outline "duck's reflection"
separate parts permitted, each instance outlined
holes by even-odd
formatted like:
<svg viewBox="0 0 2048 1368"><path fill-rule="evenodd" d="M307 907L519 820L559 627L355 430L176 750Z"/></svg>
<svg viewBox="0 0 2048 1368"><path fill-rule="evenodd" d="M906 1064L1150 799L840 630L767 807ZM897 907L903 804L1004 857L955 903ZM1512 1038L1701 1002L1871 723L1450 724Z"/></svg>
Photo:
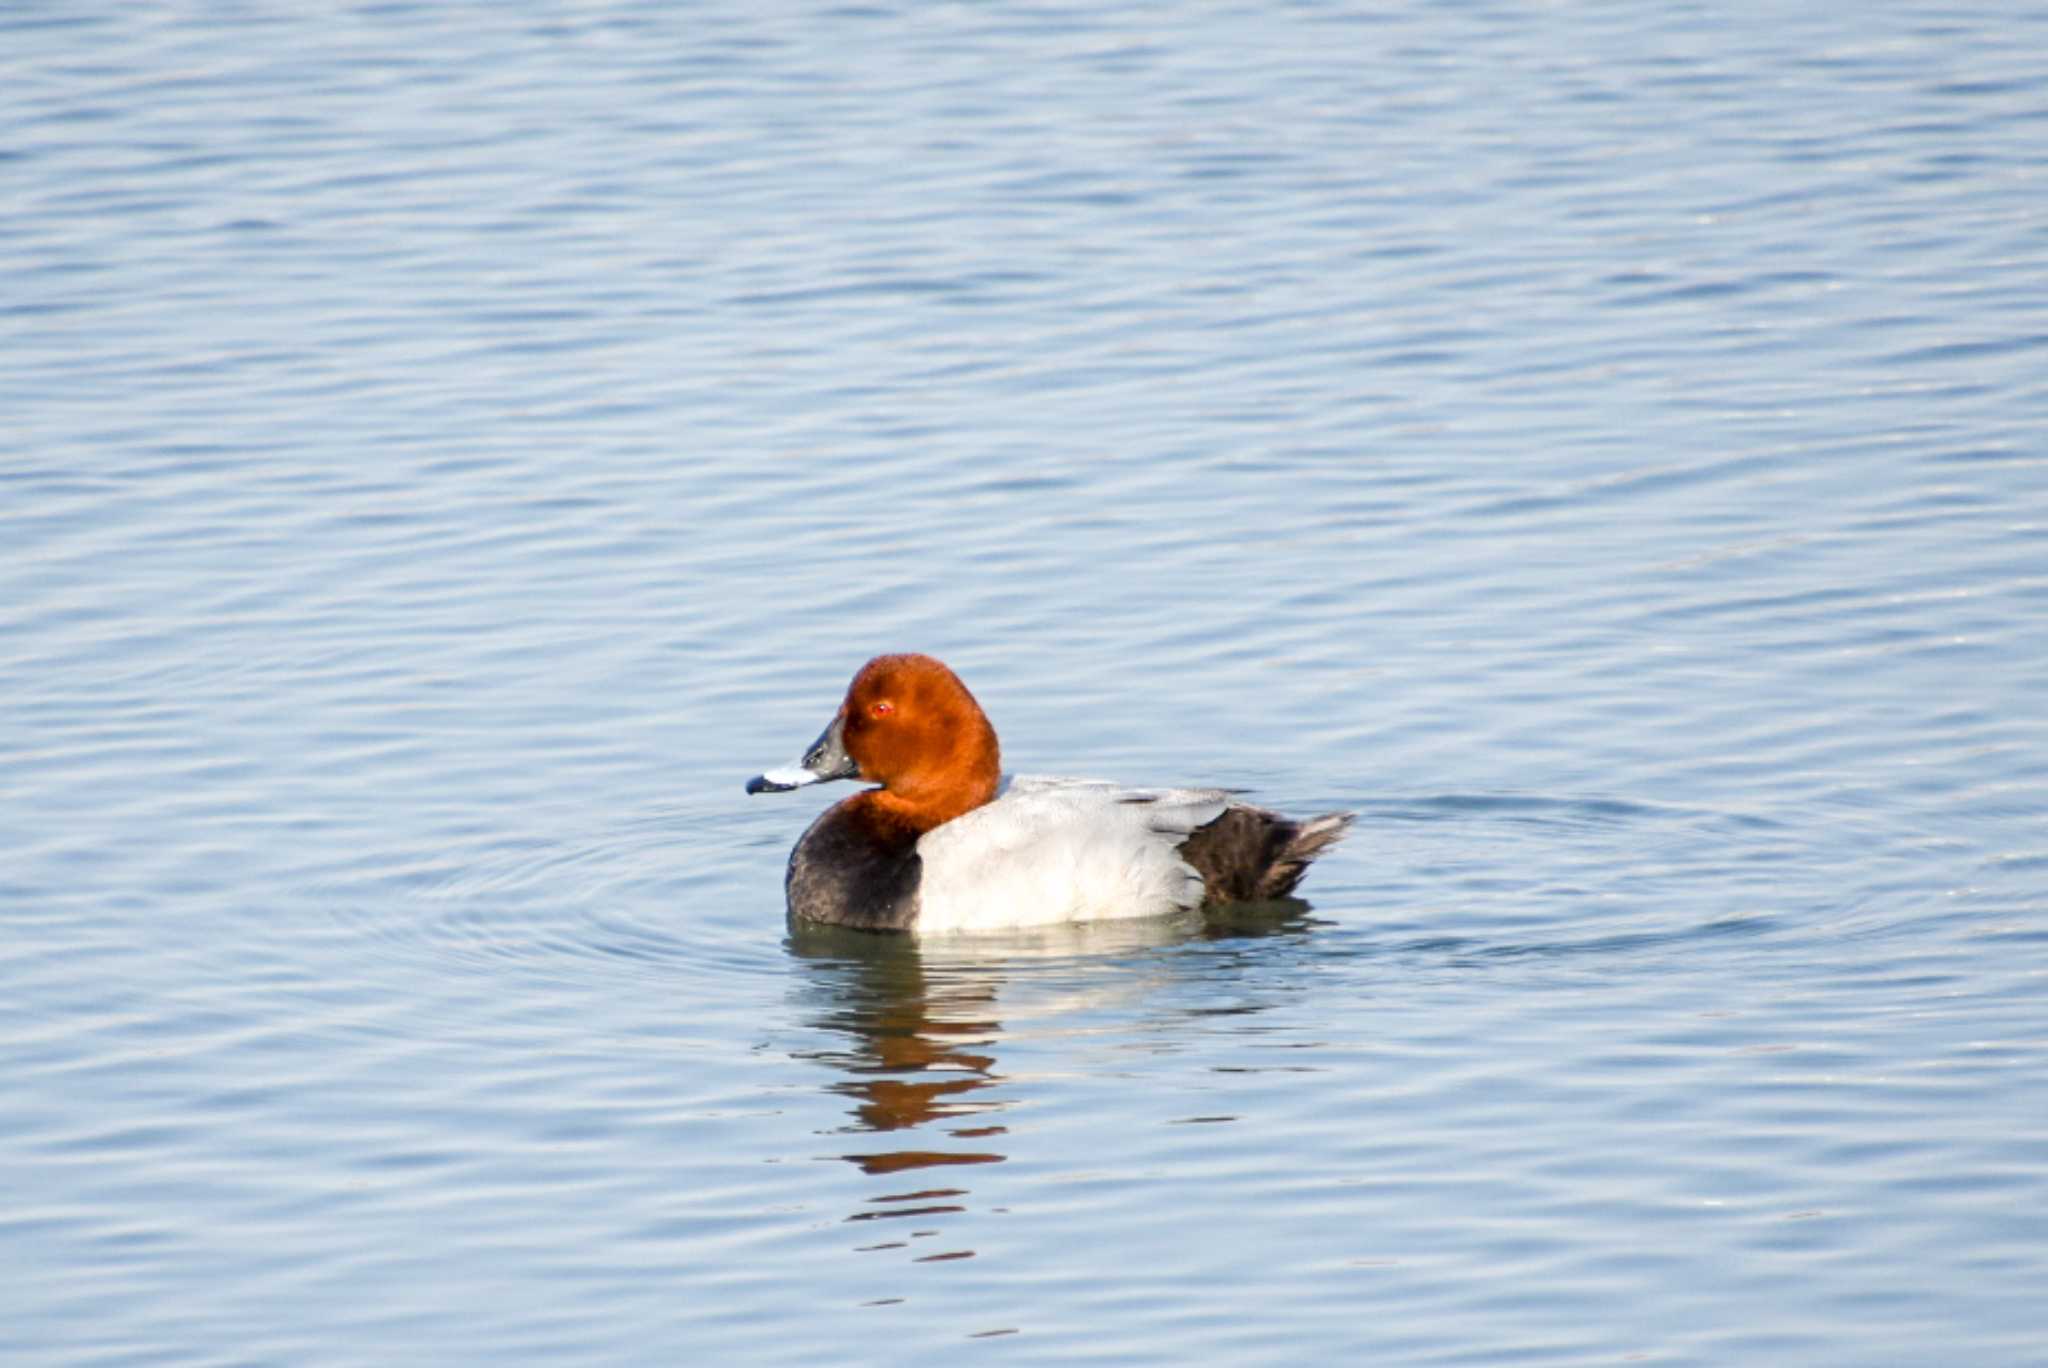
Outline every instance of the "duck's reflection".
<svg viewBox="0 0 2048 1368"><path fill-rule="evenodd" d="M832 1092L853 1100L852 1121L841 1133L893 1135L952 1121L944 1133L959 1146L921 1145L848 1153L842 1157L869 1174L892 1174L939 1167L999 1163L1005 1157L987 1143L1005 1132L986 1118L1004 1104L991 1087L1002 1082L993 1051L1003 1028L994 1011L1000 975L992 968L979 973L933 973L916 943L909 938L793 924L789 947L814 970L812 985L830 990L823 1008L811 1021L846 1039L847 1048L800 1052L803 1056L831 1065L838 1075L827 1085Z"/></svg>
<svg viewBox="0 0 2048 1368"><path fill-rule="evenodd" d="M813 1000L804 1018L831 1035L833 1044L796 1053L831 1068L828 1090L851 1101L850 1120L834 1134L869 1138L835 1156L873 1176L924 1175L925 1180L868 1197L847 1221L931 1218L968 1211L965 1170L1007 1159L1003 1112L1021 1103L997 1062L1007 1031L1036 1030L1152 993L1162 981L1201 970L1188 956L1156 953L1193 941L1233 940L1307 930L1306 904L1291 902L1234 911L1228 921L1197 916L1061 928L1024 937L924 944L915 939L792 923L787 947L806 970L800 989ZM929 1255L929 1261L972 1257L972 1250ZM932 1170L948 1170L947 1178L933 1182ZM865 1249L902 1248L896 1241Z"/></svg>

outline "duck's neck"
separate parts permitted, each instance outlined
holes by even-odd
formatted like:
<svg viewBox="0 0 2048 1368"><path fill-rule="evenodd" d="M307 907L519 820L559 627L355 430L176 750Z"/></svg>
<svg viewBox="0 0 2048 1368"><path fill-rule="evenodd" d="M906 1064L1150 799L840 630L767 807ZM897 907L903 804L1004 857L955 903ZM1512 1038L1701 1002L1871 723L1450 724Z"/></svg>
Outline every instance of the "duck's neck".
<svg viewBox="0 0 2048 1368"><path fill-rule="evenodd" d="M872 821L902 828L920 835L993 800L1001 779L993 760L985 767L949 770L946 779L917 784L898 783L860 795Z"/></svg>
<svg viewBox="0 0 2048 1368"><path fill-rule="evenodd" d="M879 826L891 826L918 836L994 800L1001 783L1000 749L992 726L969 699L967 713L944 728L929 728L908 758L884 753L876 765L871 757L862 757L863 771L883 785L860 796L861 816Z"/></svg>

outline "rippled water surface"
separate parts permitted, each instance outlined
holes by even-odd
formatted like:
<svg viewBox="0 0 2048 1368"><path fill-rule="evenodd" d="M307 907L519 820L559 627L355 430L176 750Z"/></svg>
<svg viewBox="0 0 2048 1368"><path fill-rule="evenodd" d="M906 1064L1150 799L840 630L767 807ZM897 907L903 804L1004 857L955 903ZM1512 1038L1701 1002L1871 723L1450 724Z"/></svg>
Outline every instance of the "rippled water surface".
<svg viewBox="0 0 2048 1368"><path fill-rule="evenodd" d="M782 1362L2034 1363L2048 1337L2048 13L2036 6L1698 7L1585 5L363 6L11 6L0 29L0 1356L21 1363ZM1361 814L1294 903L1209 920L928 945L786 927L781 862L823 796L743 797L741 781L813 737L856 664L878 649L928 649L964 673L1022 770L1239 786L1283 809Z"/></svg>

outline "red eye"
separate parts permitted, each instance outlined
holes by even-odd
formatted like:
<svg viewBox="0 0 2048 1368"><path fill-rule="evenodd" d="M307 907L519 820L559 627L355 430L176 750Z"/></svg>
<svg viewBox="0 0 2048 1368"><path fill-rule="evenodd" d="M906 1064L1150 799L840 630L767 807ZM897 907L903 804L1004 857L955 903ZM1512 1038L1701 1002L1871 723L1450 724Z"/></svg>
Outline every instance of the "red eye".
<svg viewBox="0 0 2048 1368"><path fill-rule="evenodd" d="M869 707L870 715L877 718L886 717L895 711L893 702L886 700L876 702Z"/></svg>

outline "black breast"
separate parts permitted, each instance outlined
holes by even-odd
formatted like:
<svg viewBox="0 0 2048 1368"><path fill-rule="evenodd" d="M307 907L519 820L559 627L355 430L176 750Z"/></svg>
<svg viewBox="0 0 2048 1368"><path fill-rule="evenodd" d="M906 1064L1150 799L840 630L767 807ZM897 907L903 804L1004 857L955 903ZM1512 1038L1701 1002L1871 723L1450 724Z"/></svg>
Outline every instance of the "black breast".
<svg viewBox="0 0 2048 1368"><path fill-rule="evenodd" d="M835 805L817 818L792 850L785 880L789 915L814 922L874 931L904 931L916 921L921 865L915 834L876 825L851 800Z"/></svg>

